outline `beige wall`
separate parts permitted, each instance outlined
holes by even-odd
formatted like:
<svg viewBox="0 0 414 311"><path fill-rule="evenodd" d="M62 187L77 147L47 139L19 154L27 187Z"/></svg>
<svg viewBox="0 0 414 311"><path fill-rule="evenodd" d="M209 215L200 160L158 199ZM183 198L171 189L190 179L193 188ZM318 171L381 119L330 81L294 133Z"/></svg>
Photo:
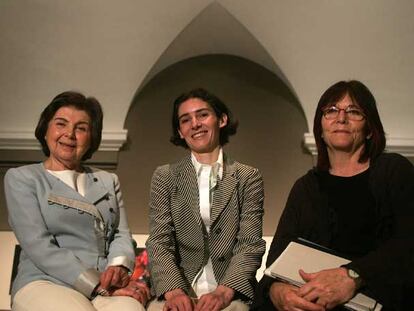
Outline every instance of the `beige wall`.
<svg viewBox="0 0 414 311"><path fill-rule="evenodd" d="M303 134L311 130L314 107L321 93L332 83L342 79L360 79L370 87L378 101L379 110L388 136L388 147L396 146L414 162L414 108L411 91L414 81L414 2L410 0L391 1L387 0L311 0L262 0L179 0L175 1L131 0L76 0L66 1L44 0L1 0L0 5L0 179L1 190L5 170L9 167L42 160L42 155L36 148L32 133L40 112L53 96L64 90L76 89L97 97L103 103L105 114L104 141L110 144L113 137L122 137L116 141L121 143L127 128L129 139L121 151L100 151L92 160L94 165L117 172L120 177L131 228L134 233L147 233L147 210L150 176L157 165L174 161L185 154L185 150L169 145L170 102L181 92L197 84L212 90L230 106L240 121L239 132L225 149L235 159L258 167L263 174L266 194L264 233L272 235L293 181L312 167L312 158L302 147ZM0 230L9 230L3 191L0 190ZM213 57L191 58L204 55L217 55Z"/></svg>
<svg viewBox="0 0 414 311"><path fill-rule="evenodd" d="M273 235L289 191L295 180L313 166L312 156L303 149L302 142L302 134L308 130L305 118L301 107L286 85L272 72L256 64L239 57L224 55L198 57L181 62L167 68L153 78L134 98L124 126L129 132L128 140L115 161L116 154L101 152L93 156L92 165L116 172L120 178L125 203L132 233L148 234L148 203L151 175L158 165L174 162L187 153L185 149L172 145L169 141L171 130L171 103L181 93L194 87L202 86L214 92L226 102L240 122L238 133L230 139L230 143L224 149L236 160L259 168L263 175L265 186L265 204L264 235ZM7 167L43 160L42 152L14 151L1 151L0 156L15 159L11 162L0 161L0 185L3 190L3 177ZM0 230L9 230L3 192L0 197ZM109 117L106 113L105 120Z"/></svg>
<svg viewBox="0 0 414 311"><path fill-rule="evenodd" d="M146 232L147 202L151 172L157 165L177 159L184 151L169 145L169 111L166 107L177 94L196 83L211 89L227 101L241 121L240 130L226 149L234 158L261 168L265 179L266 195L265 233L272 234L292 183L312 165L312 159L301 147L303 134L311 129L314 107L321 93L332 83L340 79L356 78L365 81L375 94L389 142L397 141L414 156L414 110L411 93L414 63L414 2L402 0L397 3L385 0L309 1L264 0L259 2L247 0L179 0L167 7L164 1L138 0L42 1L0 0L0 34L2 42L0 53L0 161L4 171L6 167L42 159L36 151L16 150L20 137L31 138L40 110L59 92L69 89L77 89L100 98L105 110L105 132L124 133L127 128L129 140L120 152L101 152L94 159L100 167L117 170L122 182L132 229L136 233ZM8 229L4 198L0 195L0 229ZM189 58L206 54L211 55L225 54L242 57L262 66L234 57Z"/></svg>
<svg viewBox="0 0 414 311"><path fill-rule="evenodd" d="M302 134L308 130L301 106L281 80L268 70L242 58L222 55L198 57L171 66L153 78L136 96L127 117L125 127L129 132L128 142L119 154L118 165L115 171L120 179L131 230L135 233L148 233L148 201L151 177L154 169L159 165L174 162L188 152L183 148L175 146L168 142L171 134L171 103L179 94L192 88L202 86L217 94L229 106L240 123L238 133L230 139L230 143L225 146L225 151L236 160L259 168L263 175L265 186L265 211L264 232L267 236L273 234L288 193L294 181L312 166L312 157L302 148ZM7 230L6 217L2 217L1 230ZM2 216L7 214L2 203ZM102 167L102 162L96 164Z"/></svg>
<svg viewBox="0 0 414 311"><path fill-rule="evenodd" d="M168 68L153 79L136 97L127 118L125 125L129 132L129 142L120 153L117 171L121 180L131 226L136 233L146 233L148 224L148 200L150 180L154 169L161 164L172 163L188 152L183 148L175 146L168 142L171 134L171 109L173 100L180 94L192 88L202 86L217 94L230 107L240 123L238 133L230 139L230 143L224 149L236 160L259 168L262 172L265 184L265 234L272 234L285 202L287 194L295 179L312 166L312 156L303 152L301 139L303 132L307 130L306 121L300 106L284 84L271 72L249 61L231 56L204 56L184 61Z"/></svg>
<svg viewBox="0 0 414 311"><path fill-rule="evenodd" d="M408 146L414 156L414 107L411 94L414 77L412 70L414 66L414 2L410 0L391 1L387 0L340 0L336 1L316 0L265 0L261 1L241 0L188 0L166 1L138 0L77 0L65 1L43 0L2 0L0 4L0 35L2 42L0 58L0 148L16 145L16 138L33 139L32 130L39 112L50 99L59 92L69 89L78 89L101 99L108 116L104 130L104 141L112 134L124 137L123 126L135 93L151 75L180 60L204 54L229 54L243 57L262 65L277 74L291 89L300 102L310 129L314 106L323 90L337 80L356 78L364 81L372 89L378 100L380 111L388 136L388 143Z"/></svg>

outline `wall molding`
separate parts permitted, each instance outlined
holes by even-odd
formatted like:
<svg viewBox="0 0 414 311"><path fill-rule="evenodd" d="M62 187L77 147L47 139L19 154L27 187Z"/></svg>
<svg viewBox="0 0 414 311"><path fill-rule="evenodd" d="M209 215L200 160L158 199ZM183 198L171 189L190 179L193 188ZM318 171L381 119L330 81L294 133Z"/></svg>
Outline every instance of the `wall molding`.
<svg viewBox="0 0 414 311"><path fill-rule="evenodd" d="M7 132L0 132L0 150L41 150L39 143L34 136L33 132L17 131L11 131ZM117 131L103 131L102 136L102 140L99 151L107 151L118 152L127 140L127 135L128 131L124 129ZM392 152L399 153L407 157L414 157L414 138L405 137L407 138L387 136L386 152ZM304 133L304 145L309 152L313 155L317 154L316 146L314 137L312 133Z"/></svg>
<svg viewBox="0 0 414 311"><path fill-rule="evenodd" d="M406 157L414 157L414 137L410 138L406 138L387 136L386 152L398 153ZM316 145L314 137L312 133L304 133L304 145L307 149L313 156L317 155Z"/></svg>
<svg viewBox="0 0 414 311"><path fill-rule="evenodd" d="M6 132L0 132L0 150L41 150L40 144L39 144L32 131L8 131ZM103 131L102 135L102 139L99 151L109 151L116 152L120 150L120 149L127 140L127 130L123 129L116 131Z"/></svg>

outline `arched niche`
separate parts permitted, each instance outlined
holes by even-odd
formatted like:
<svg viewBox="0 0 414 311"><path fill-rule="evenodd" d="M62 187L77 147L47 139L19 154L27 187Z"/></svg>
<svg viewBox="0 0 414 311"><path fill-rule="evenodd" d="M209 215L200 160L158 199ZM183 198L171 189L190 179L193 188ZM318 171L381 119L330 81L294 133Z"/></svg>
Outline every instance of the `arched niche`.
<svg viewBox="0 0 414 311"><path fill-rule="evenodd" d="M236 18L224 7L219 3L215 1L207 6L198 14L191 21L176 37L161 55L146 76L138 88L137 92L158 73L169 66L182 60L201 55L216 54L226 54L243 57L263 66L280 78L295 95L294 89L287 78L271 56L257 38Z"/></svg>
<svg viewBox="0 0 414 311"><path fill-rule="evenodd" d="M125 203L131 228L134 233L148 233L148 202L151 176L155 168L160 165L176 161L189 151L168 142L171 132L171 115L172 103L178 95L195 87L204 87L218 96L229 106L240 123L238 132L224 149L231 157L239 161L259 168L263 175L265 186L265 214L264 233L269 236L273 233L282 211L289 191L294 181L312 166L312 156L303 149L302 142L303 133L307 131L307 124L302 108L286 84L271 71L258 64L239 56L225 55L204 55L177 62L156 74L135 96L124 125L128 132L128 141L119 154L117 172L121 180Z"/></svg>

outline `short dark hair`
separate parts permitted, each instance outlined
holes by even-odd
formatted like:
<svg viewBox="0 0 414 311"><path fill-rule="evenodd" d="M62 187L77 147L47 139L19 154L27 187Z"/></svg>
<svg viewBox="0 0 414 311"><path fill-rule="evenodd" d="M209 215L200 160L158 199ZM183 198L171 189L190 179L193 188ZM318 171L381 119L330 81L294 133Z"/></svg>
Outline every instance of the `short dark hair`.
<svg viewBox="0 0 414 311"><path fill-rule="evenodd" d="M202 88L197 88L182 94L176 98L173 104L172 121L172 135L170 141L175 145L182 146L188 149L188 146L184 139L181 138L179 132L179 120L178 111L181 104L189 99L194 98L200 99L208 104L214 111L217 117L220 118L224 115L223 114L227 115L227 123L224 127L220 129L219 142L222 147L229 141L229 136L233 135L237 132L238 122L234 120L231 112L227 106L216 96L206 90Z"/></svg>
<svg viewBox="0 0 414 311"><path fill-rule="evenodd" d="M327 147L322 137L322 121L323 111L327 106L335 104L347 95L349 95L353 103L358 105L365 114L366 122L366 134L370 133L370 138L365 140L365 147L360 156L359 161L361 164L369 159L374 159L384 151L386 140L384 130L379 115L376 104L376 100L371 92L361 81L354 80L348 81L340 81L331 86L324 92L319 101L316 110L314 120L313 131L318 152L317 168L323 170L329 170L330 166L327 149Z"/></svg>
<svg viewBox="0 0 414 311"><path fill-rule="evenodd" d="M98 100L93 97L86 97L81 93L73 91L67 91L57 95L43 111L40 116L35 132L35 135L42 147L43 152L48 158L50 155L50 151L47 145L45 138L49 123L55 114L61 107L72 106L79 110L85 111L89 115L91 122L91 140L90 147L83 156L81 160L88 160L99 147L102 135L103 119L103 113L102 108Z"/></svg>

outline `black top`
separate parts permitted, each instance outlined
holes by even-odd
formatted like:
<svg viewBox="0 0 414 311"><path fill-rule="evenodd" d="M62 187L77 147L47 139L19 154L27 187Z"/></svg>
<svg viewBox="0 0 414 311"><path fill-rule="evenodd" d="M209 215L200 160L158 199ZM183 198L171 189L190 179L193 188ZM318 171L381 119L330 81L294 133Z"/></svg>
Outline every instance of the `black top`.
<svg viewBox="0 0 414 311"><path fill-rule="evenodd" d="M344 177L332 175L327 172L323 172L318 176L321 192L326 193L330 219L330 224L332 235L329 244L329 248L336 250L339 254L346 254L349 259L362 256L370 251L375 250L375 201L369 186L369 169L361 173L351 177Z"/></svg>
<svg viewBox="0 0 414 311"><path fill-rule="evenodd" d="M267 267L275 260L292 240L301 237L321 245L332 248L339 252L338 247L343 247L345 257L349 256L354 259L347 266L358 272L364 280L366 293L380 301L385 310L414 310L414 300L408 299L414 290L414 167L408 160L400 155L386 153L371 161L370 169L356 178L362 180L354 182L360 185L359 198L353 197L358 193L353 191L345 195L340 189L335 198L333 190L329 196L321 179L333 177L315 168L296 181L290 193L269 251ZM265 275L258 285L253 310L275 310L271 304L268 294L270 286L275 280ZM331 203L348 200L336 217L342 219L337 224L338 228L334 230L333 204L338 211L338 205ZM355 235L347 243L345 235L355 229ZM367 228L366 232L357 230L358 226ZM356 207L351 213L342 209ZM365 183L363 178L368 178L368 190ZM351 248L350 244L358 245L355 250ZM367 206L363 204L361 200L366 200ZM340 226L350 228L340 230ZM362 203L358 208L353 205ZM342 220L344 212L346 220ZM360 238L365 241L360 244ZM373 235L372 241L368 238Z"/></svg>

